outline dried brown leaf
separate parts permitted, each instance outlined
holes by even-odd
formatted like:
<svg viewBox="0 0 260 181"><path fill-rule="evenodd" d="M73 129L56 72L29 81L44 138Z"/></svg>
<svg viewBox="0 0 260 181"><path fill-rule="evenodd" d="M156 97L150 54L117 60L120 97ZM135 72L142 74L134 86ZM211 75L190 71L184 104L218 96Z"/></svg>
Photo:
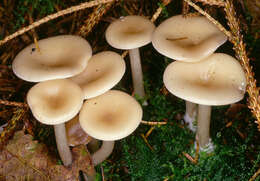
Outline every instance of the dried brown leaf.
<svg viewBox="0 0 260 181"><path fill-rule="evenodd" d="M57 165L57 159L51 156L48 151L47 146L32 139L34 138L30 135L26 135L21 131L15 133L13 139L9 141L5 148L0 152L0 180L6 180L10 181L15 180L22 180L45 181L58 181L62 180L67 181L74 181L78 180L80 169L88 175L92 175L95 173L93 165L91 162L90 154L84 145L73 148L72 152L74 160L70 167L66 167L62 165Z"/></svg>

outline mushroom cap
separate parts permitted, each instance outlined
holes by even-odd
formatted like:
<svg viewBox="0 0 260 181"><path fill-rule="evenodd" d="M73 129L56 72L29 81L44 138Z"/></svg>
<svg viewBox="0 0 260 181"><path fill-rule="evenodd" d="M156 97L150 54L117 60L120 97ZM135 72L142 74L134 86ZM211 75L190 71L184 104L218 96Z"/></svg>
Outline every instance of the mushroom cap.
<svg viewBox="0 0 260 181"><path fill-rule="evenodd" d="M176 61L168 65L164 73L163 78L164 83L167 89L173 94L178 97L191 102L204 105L224 105L234 103L243 99L246 87L246 80L244 72L241 66L238 61L234 58L228 55L221 53L214 53L208 57L198 62L189 63L185 62Z"/></svg>
<svg viewBox="0 0 260 181"><path fill-rule="evenodd" d="M68 121L76 116L82 106L83 102L83 94L81 89L78 85L71 81L66 79L59 79L55 80L50 80L38 83L31 88L27 94L27 101L30 108L35 118L40 122L44 124L50 125L54 125L63 123Z"/></svg>
<svg viewBox="0 0 260 181"><path fill-rule="evenodd" d="M104 93L109 90L119 82L123 76L125 72L125 62L123 58L118 54L114 52L110 51L105 51L103 52L93 55L89 61L88 65L83 72L69 79L71 80L78 84L82 89L84 94L85 99L87 99L95 97Z"/></svg>
<svg viewBox="0 0 260 181"><path fill-rule="evenodd" d="M81 127L79 123L79 117L77 114L77 116L65 123L66 131L67 140L69 145L70 146L85 145L89 143L92 139L90 136L86 134L86 133Z"/></svg>
<svg viewBox="0 0 260 181"><path fill-rule="evenodd" d="M155 28L154 24L148 19L144 17L140 16L127 16L118 19L111 23L108 27L105 34L106 39L109 44L113 47L119 49L125 49L127 50L141 47L151 42L152 36L152 34Z"/></svg>
<svg viewBox="0 0 260 181"><path fill-rule="evenodd" d="M15 75L24 80L31 82L39 82L47 80L57 79L62 78L67 78L73 76L82 72L87 65L88 61L92 55L92 51L91 47L88 42L84 39L78 36L70 35L61 35L57 36L48 38L38 41L40 52L37 51L34 44L29 45L20 52L18 54L15 58L12 65L13 71Z"/></svg>
<svg viewBox="0 0 260 181"><path fill-rule="evenodd" d="M177 15L170 18L161 23L154 31L152 39L152 43L155 49L160 53L172 59L189 62L198 61L203 58L211 54L228 39L214 24L209 21L204 17L186 17L186 18L181 15Z"/></svg>
<svg viewBox="0 0 260 181"><path fill-rule="evenodd" d="M139 103L131 96L121 91L111 90L97 97L88 100L84 103L79 115L80 124L84 131L91 136L95 138L100 140L109 141L121 139L129 135L137 128L141 121L142 117L142 109Z"/></svg>

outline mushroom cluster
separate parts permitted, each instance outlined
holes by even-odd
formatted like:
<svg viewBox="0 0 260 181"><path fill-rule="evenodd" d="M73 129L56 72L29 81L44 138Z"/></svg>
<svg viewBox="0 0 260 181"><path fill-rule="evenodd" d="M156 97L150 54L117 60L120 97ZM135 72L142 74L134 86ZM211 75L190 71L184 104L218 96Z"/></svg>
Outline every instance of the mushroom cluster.
<svg viewBox="0 0 260 181"><path fill-rule="evenodd" d="M27 101L34 117L41 123L54 126L55 137L59 154L62 161L65 166L69 166L72 162L73 158L69 146L75 146L79 144L86 144L92 140L91 137L104 141L100 149L92 155L94 165L98 164L108 157L113 149L114 141L125 137L132 133L138 126L142 118L142 109L136 100L129 95L120 91L110 91L121 79L125 72L125 63L122 57L117 53L110 51L106 51L98 53L92 56L92 51L91 47L87 41L79 36L67 35L61 35L37 41L41 52L35 50L34 43L23 49L15 58L12 65L13 71L18 77L26 81L38 83L31 88L27 95ZM109 133L112 135L103 136ZM113 102L113 106L108 104Z"/></svg>
<svg viewBox="0 0 260 181"><path fill-rule="evenodd" d="M161 23L154 31L152 39L152 43L155 49L160 53L176 61L168 65L163 76L163 81L166 88L174 95L186 101L186 112L183 120L188 124L189 129L196 133L196 140L199 144L200 150L208 152L213 151L214 146L210 138L210 124L211 106L224 105L234 103L241 100L244 96L246 84L245 75L241 66L236 59L228 55L221 53L214 53L214 51L226 41L227 37L213 24L204 17L197 16L185 17L178 15L170 18ZM197 118L197 128L194 124Z"/></svg>

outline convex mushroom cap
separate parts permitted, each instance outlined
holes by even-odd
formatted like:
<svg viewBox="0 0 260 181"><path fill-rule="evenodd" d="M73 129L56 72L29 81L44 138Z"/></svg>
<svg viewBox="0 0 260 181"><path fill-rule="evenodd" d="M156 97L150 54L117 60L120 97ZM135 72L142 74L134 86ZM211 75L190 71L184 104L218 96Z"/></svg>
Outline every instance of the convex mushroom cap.
<svg viewBox="0 0 260 181"><path fill-rule="evenodd" d="M38 41L40 52L37 51L34 44L29 45L20 52L18 54L15 58L12 65L13 71L15 75L24 80L31 82L38 82L48 80L63 78L67 78L73 76L82 72L87 65L87 63L90 58L92 54L92 50L90 45L86 40L78 36L68 35L62 35L58 36L52 37Z"/></svg>
<svg viewBox="0 0 260 181"><path fill-rule="evenodd" d="M104 93L109 90L119 82L123 76L125 72L125 63L123 58L118 54L114 52L110 51L105 51L103 52L93 55L89 61L88 65L83 72L69 79L71 80L78 84L82 89L84 94L84 98L87 99L95 97Z"/></svg>
<svg viewBox="0 0 260 181"><path fill-rule="evenodd" d="M153 34L152 43L155 49L160 53L172 59L190 62L194 61L198 61L203 58L211 54L228 39L214 24L209 21L204 17L195 16L189 17L183 17L182 15L178 15L167 19L158 26L155 30Z"/></svg>
<svg viewBox="0 0 260 181"><path fill-rule="evenodd" d="M129 135L137 128L140 123L142 119L142 109L139 103L131 96L121 91L111 90L97 97L87 100L84 104L80 112L79 117L80 124L83 129L86 133L95 138L100 140L109 141L121 139Z"/></svg>
<svg viewBox="0 0 260 181"><path fill-rule="evenodd" d="M105 34L107 42L113 47L119 49L132 49L141 47L151 42L152 36L152 34L155 28L154 24L148 19L144 17L140 16L127 16L118 19L111 23L108 27Z"/></svg>
<svg viewBox="0 0 260 181"><path fill-rule="evenodd" d="M27 101L30 108L35 118L39 121L44 124L50 125L54 125L64 123L76 116L80 109L83 103L83 94L81 89L78 85L73 82L69 80L63 79L58 79L56 80L51 80L42 82L35 85L30 89L27 95Z"/></svg>
<svg viewBox="0 0 260 181"><path fill-rule="evenodd" d="M185 62L176 61L168 65L164 73L163 78L164 83L167 89L173 94L178 97L191 102L204 105L224 105L234 103L239 101L243 99L246 87L246 80L244 72L241 66L238 61L234 58L226 54L220 53L214 53L208 57L198 62L189 63Z"/></svg>

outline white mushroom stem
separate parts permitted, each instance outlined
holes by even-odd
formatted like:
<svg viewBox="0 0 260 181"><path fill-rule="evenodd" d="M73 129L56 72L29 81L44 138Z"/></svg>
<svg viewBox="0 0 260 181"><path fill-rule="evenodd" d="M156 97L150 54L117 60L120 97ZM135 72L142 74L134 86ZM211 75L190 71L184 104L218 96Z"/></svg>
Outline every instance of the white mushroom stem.
<svg viewBox="0 0 260 181"><path fill-rule="evenodd" d="M200 148L204 148L210 141L210 126L211 110L211 106L203 105L199 105L198 108L198 121L197 134L196 136L198 140L197 141L199 142L199 146Z"/></svg>
<svg viewBox="0 0 260 181"><path fill-rule="evenodd" d="M138 95L142 98L145 97L144 87L143 82L143 76L141 62L140 57L139 48L137 48L129 50L130 61L131 67L132 76L134 91L134 93Z"/></svg>
<svg viewBox="0 0 260 181"><path fill-rule="evenodd" d="M95 166L102 162L108 158L112 152L114 147L114 141L103 141L102 145L99 150L97 150L94 154L93 152L92 159L94 166Z"/></svg>
<svg viewBox="0 0 260 181"><path fill-rule="evenodd" d="M190 130L194 132L196 131L196 126L195 128L194 123L196 119L197 113L197 104L187 101L185 101L186 105L186 111L184 116L184 120L186 124L187 123Z"/></svg>
<svg viewBox="0 0 260 181"><path fill-rule="evenodd" d="M71 164L72 162L72 155L69 147L67 141L65 125L63 122L62 124L54 125L54 129L56 141L57 146L60 157L64 165L67 166Z"/></svg>

